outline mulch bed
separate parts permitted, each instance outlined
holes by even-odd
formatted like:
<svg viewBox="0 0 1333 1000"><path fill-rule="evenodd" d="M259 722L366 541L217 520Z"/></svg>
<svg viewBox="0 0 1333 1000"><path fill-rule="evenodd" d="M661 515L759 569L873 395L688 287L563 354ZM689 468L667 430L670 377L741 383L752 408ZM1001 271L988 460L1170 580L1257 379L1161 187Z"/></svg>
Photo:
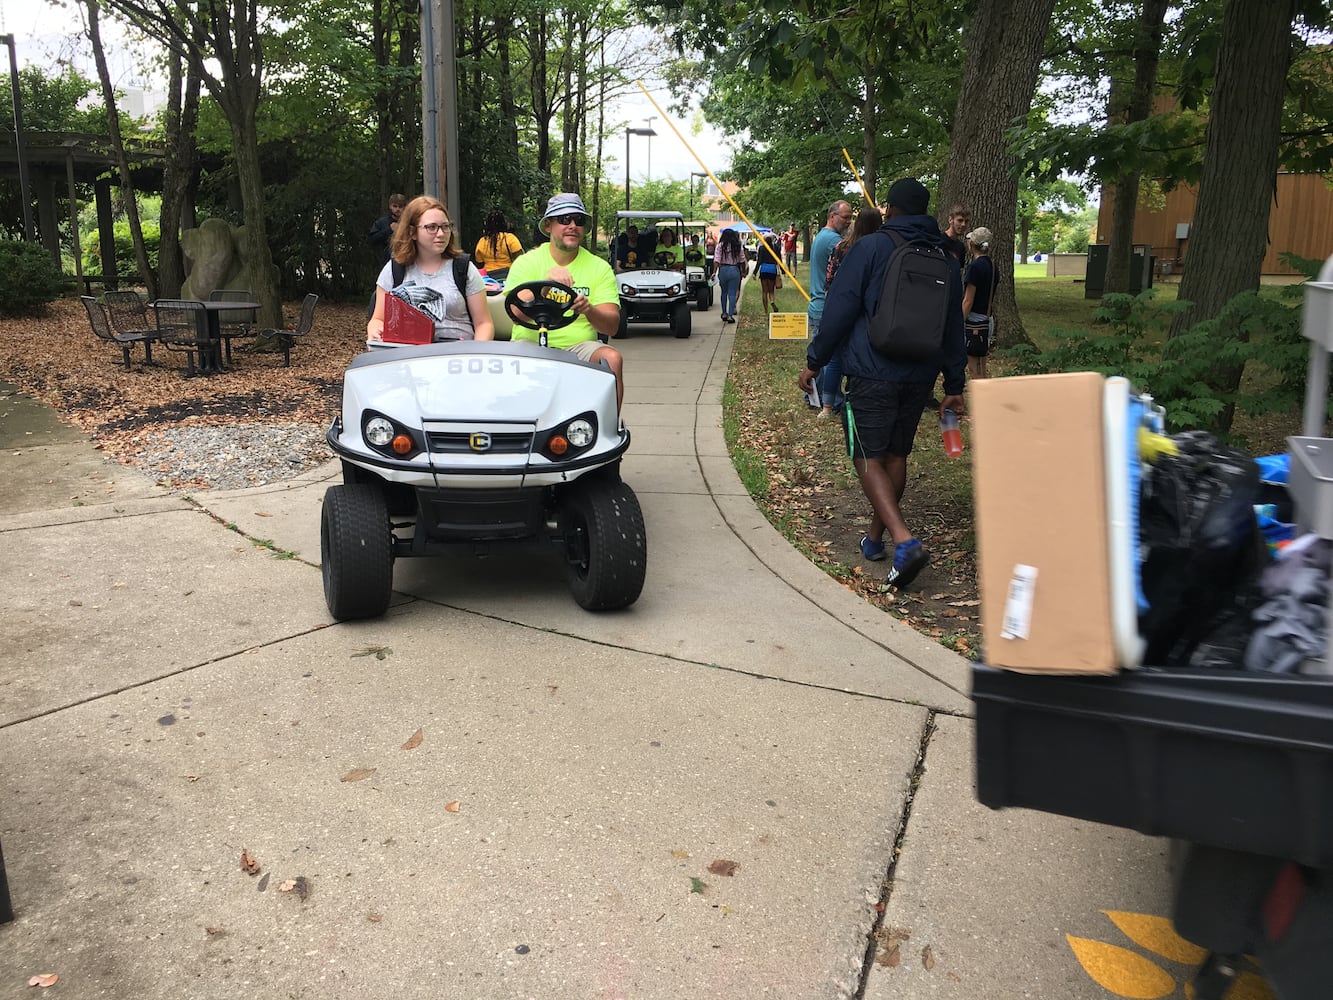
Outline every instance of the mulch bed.
<svg viewBox="0 0 1333 1000"><path fill-rule="evenodd" d="M132 348L133 368L124 369L120 347L96 338L80 301L63 298L32 316L0 318L0 377L56 409L64 419L89 433L99 449L129 465L140 441L186 423L224 424L241 418L252 421L304 421L325 428L340 408L342 373L353 356L364 350L365 305L319 302L313 330L292 347L290 368L283 367L283 353L258 351L254 340L234 340L232 370L212 376L185 377L185 355L157 345L151 365L145 365L142 346ZM300 307L299 301L284 308L285 325L294 326Z"/></svg>

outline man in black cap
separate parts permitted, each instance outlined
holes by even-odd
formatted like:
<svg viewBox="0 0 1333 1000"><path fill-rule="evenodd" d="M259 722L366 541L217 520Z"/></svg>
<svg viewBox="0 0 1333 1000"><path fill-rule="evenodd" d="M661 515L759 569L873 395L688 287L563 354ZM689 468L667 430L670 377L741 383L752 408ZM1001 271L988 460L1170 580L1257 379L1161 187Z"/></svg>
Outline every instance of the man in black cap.
<svg viewBox="0 0 1333 1000"><path fill-rule="evenodd" d="M868 333L868 317L875 315L890 257L898 248L889 232L908 242L946 249L936 220L928 214L929 192L916 178L902 178L891 186L887 199L889 216L879 236L857 240L848 252L828 292L818 330L807 351L807 364L797 383L806 392L820 369L840 351L847 383L843 422L848 448L873 513L870 528L860 542L861 555L869 561L892 559L886 582L898 588L907 587L928 562L928 554L905 523L900 506L906 482L907 461L925 402L930 398L937 376L943 372L945 396L939 409L962 415L966 366L960 273L956 261L949 267L948 300L942 344L938 357L922 364L891 360L872 346ZM888 532L892 551L883 536Z"/></svg>

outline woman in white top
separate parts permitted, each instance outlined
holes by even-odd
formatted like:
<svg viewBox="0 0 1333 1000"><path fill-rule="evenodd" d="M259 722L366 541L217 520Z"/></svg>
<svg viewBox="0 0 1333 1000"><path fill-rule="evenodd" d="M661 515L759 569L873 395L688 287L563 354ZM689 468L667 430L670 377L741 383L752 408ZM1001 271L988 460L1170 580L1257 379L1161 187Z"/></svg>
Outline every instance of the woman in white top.
<svg viewBox="0 0 1333 1000"><path fill-rule="evenodd" d="M367 341L373 343L383 340L386 295L393 291L432 318L435 325L434 340L493 340L494 330L487 303L484 280L470 261L467 265L466 294L461 293L452 261L460 255L453 225L442 203L430 196L418 196L406 206L395 230L391 246L391 258L378 277L374 312L367 324ZM394 284L395 262L402 268L402 280Z"/></svg>

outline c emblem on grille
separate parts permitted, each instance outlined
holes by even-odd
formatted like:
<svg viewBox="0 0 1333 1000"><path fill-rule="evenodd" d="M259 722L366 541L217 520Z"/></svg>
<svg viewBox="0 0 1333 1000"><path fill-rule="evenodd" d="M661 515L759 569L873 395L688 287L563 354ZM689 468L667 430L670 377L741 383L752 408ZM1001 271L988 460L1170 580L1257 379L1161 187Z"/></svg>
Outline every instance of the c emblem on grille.
<svg viewBox="0 0 1333 1000"><path fill-rule="evenodd" d="M476 452L481 452L488 451L492 445L491 435L483 432L475 432L470 435L469 442L470 449Z"/></svg>

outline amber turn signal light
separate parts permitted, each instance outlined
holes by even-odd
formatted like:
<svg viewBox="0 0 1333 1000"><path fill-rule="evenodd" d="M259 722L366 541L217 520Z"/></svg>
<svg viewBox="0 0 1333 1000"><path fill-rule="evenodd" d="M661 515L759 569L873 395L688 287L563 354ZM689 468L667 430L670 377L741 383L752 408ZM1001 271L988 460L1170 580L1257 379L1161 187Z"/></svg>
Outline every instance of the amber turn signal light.
<svg viewBox="0 0 1333 1000"><path fill-rule="evenodd" d="M564 436L555 435L550 438L548 445L550 452L556 455L561 455L565 454L569 447L569 442Z"/></svg>
<svg viewBox="0 0 1333 1000"><path fill-rule="evenodd" d="M411 437L405 434L399 434L393 438L391 446L395 453L402 455L406 455L412 452L414 446Z"/></svg>

